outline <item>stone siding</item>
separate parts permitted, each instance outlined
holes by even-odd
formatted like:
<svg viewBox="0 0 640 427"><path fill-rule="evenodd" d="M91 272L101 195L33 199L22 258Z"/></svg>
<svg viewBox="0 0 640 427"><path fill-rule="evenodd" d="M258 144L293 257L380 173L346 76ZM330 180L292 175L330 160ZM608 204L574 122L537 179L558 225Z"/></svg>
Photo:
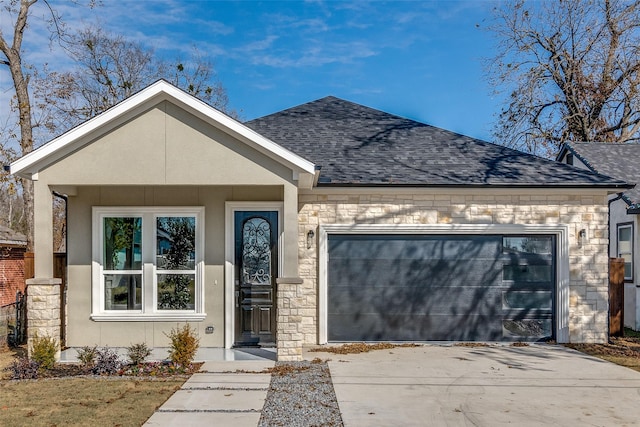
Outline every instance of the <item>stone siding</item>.
<svg viewBox="0 0 640 427"><path fill-rule="evenodd" d="M61 334L60 303L60 289L61 279L27 279L27 343L29 357L31 357L33 339L37 336L42 338L46 336L55 338L58 346L56 357L57 361L60 357L60 338Z"/></svg>
<svg viewBox="0 0 640 427"><path fill-rule="evenodd" d="M569 226L569 253L570 273L569 296L569 342L606 342L608 332L608 253L607 199L605 195L548 195L533 192L525 195L441 194L324 195L299 195L299 275L304 280L298 291L298 312L301 317L300 331L304 336L304 345L318 344L318 266L317 241L319 225L335 224L565 224ZM308 230L314 230L316 241L309 247L307 241ZM586 230L586 239L580 244L578 234L581 229Z"/></svg>
<svg viewBox="0 0 640 427"><path fill-rule="evenodd" d="M302 294L302 280L278 279L277 288L277 361L298 361L302 360L302 353L304 336L302 332L305 322L312 320L307 316L304 323L302 314L305 310L297 307L304 305L305 300Z"/></svg>

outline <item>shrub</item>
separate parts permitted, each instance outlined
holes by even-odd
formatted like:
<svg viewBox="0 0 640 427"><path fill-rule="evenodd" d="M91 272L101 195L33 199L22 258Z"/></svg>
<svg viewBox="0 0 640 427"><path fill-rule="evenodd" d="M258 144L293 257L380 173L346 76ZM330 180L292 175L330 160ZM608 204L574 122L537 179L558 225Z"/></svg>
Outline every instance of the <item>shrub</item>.
<svg viewBox="0 0 640 427"><path fill-rule="evenodd" d="M38 362L24 358L20 358L13 362L7 370L11 370L11 378L16 380L25 379L37 379L38 375L38 371L40 366Z"/></svg>
<svg viewBox="0 0 640 427"><path fill-rule="evenodd" d="M40 337L36 334L33 339L32 345L31 349L32 353L31 357L33 361L37 362L42 369L50 369L54 367L56 353L58 349L57 339L47 336Z"/></svg>
<svg viewBox="0 0 640 427"><path fill-rule="evenodd" d="M138 365L144 363L146 358L151 354L151 351L145 343L138 344L133 344L127 348L127 354L130 361L132 365Z"/></svg>
<svg viewBox="0 0 640 427"><path fill-rule="evenodd" d="M87 346L83 346L80 350L77 350L77 357L83 367L92 367L95 363L98 350L96 346L91 347Z"/></svg>
<svg viewBox="0 0 640 427"><path fill-rule="evenodd" d="M173 364L185 368L191 364L199 347L199 339L195 335L195 330L192 330L188 323L181 328L172 329L169 334L164 333L171 341L169 352L169 358Z"/></svg>
<svg viewBox="0 0 640 427"><path fill-rule="evenodd" d="M118 355L115 351L106 347L101 349L96 350L96 359L94 364L92 368L92 373L99 375L113 375L117 373L121 369L122 365Z"/></svg>

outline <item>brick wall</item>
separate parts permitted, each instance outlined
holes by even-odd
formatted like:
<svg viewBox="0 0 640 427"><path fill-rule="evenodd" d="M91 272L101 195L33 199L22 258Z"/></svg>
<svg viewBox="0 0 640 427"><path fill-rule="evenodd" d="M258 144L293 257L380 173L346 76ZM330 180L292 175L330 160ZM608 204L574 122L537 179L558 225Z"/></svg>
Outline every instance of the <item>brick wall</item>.
<svg viewBox="0 0 640 427"><path fill-rule="evenodd" d="M14 247L0 247L0 306L15 302L16 291L24 292L25 288L24 265L24 257L25 249Z"/></svg>
<svg viewBox="0 0 640 427"><path fill-rule="evenodd" d="M608 248L607 203L606 196L558 195L530 194L526 195L430 194L384 194L380 195L300 195L299 200L299 263L300 277L304 280L297 294L305 297L299 299L298 313L303 317L300 330L304 335L304 343L308 345L317 344L318 318L317 304L318 274L317 242L307 248L307 232L313 229L318 236L318 226L322 224L540 224L569 224L569 253L570 273L569 296L569 338L571 342L603 342L607 341L608 319ZM587 231L586 243L580 245L576 236L581 228Z"/></svg>

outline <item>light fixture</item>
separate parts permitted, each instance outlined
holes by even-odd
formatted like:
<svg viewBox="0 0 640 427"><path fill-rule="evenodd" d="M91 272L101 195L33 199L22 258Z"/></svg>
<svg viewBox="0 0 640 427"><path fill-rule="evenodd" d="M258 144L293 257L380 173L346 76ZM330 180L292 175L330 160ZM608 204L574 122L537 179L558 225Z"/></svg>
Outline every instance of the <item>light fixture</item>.
<svg viewBox="0 0 640 427"><path fill-rule="evenodd" d="M315 233L313 230L309 230L307 233L307 248L309 249L313 246L314 236L315 238Z"/></svg>
<svg viewBox="0 0 640 427"><path fill-rule="evenodd" d="M580 247L582 247L586 240L586 229L581 229L578 234L578 243Z"/></svg>

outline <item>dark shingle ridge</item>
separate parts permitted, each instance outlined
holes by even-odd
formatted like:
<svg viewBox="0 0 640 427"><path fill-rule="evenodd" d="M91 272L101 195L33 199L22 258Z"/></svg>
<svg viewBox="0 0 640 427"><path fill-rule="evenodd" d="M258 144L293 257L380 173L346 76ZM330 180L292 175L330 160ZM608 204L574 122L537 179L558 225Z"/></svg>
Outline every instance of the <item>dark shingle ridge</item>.
<svg viewBox="0 0 640 427"><path fill-rule="evenodd" d="M565 147L576 157L594 172L624 180L632 184L640 184L640 143L613 143L591 142L571 142L565 144ZM631 209L640 209L640 186L636 186L635 188L626 190L622 197Z"/></svg>
<svg viewBox="0 0 640 427"><path fill-rule="evenodd" d="M446 187L473 186L511 187L555 187L574 188L600 186L605 187L626 188L626 182L498 145L367 107L332 96L328 96L250 121L246 125L275 142L322 167L318 186L423 186Z"/></svg>

